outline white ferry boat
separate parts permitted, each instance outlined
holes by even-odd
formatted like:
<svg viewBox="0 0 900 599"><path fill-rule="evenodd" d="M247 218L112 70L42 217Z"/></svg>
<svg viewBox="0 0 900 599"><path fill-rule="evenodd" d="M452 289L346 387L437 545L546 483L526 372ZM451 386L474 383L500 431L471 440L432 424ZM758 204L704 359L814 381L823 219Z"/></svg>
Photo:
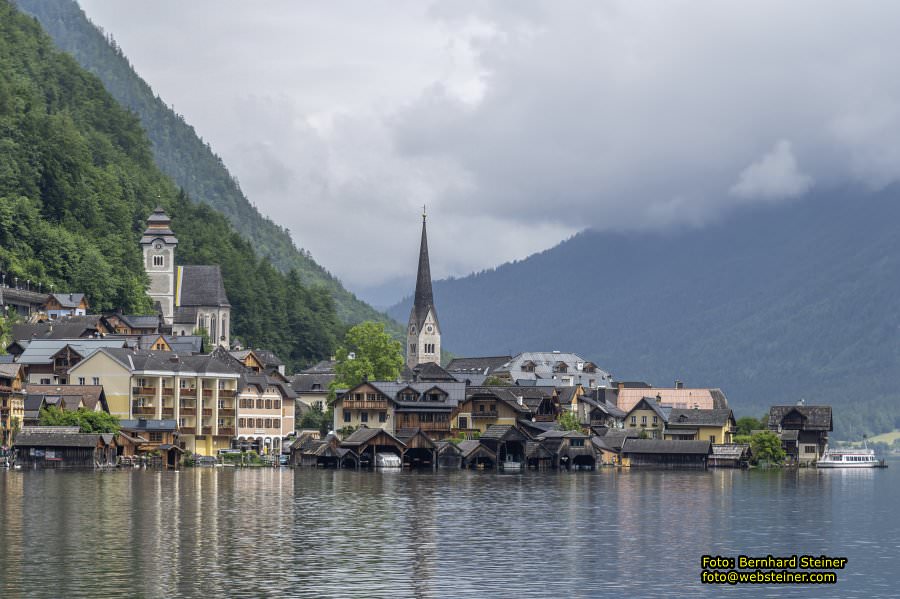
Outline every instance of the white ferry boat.
<svg viewBox="0 0 900 599"><path fill-rule="evenodd" d="M817 468L867 468L884 467L884 462L877 459L873 450L866 448L860 449L826 449L822 457L816 463Z"/></svg>

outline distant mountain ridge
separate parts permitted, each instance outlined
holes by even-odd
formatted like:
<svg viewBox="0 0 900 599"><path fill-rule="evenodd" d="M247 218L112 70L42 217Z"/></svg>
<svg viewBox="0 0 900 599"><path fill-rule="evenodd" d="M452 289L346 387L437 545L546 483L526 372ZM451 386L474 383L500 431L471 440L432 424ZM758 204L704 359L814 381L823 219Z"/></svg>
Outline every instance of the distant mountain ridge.
<svg viewBox="0 0 900 599"><path fill-rule="evenodd" d="M84 68L98 76L111 95L121 104L138 115L151 142L154 158L159 168L188 193L191 198L207 204L224 214L238 231L253 244L261 257L266 257L284 273L295 268L305 285L323 285L334 297L339 317L346 323L354 323L364 320L388 321L384 314L372 308L343 287L338 280L313 260L309 253L296 247L288 231L262 215L248 200L220 158L179 115L175 114L134 70L119 47L89 20L75 0L17 0L16 4L20 10L36 18L51 36L58 47L72 55ZM390 324L399 331L399 325Z"/></svg>
<svg viewBox="0 0 900 599"><path fill-rule="evenodd" d="M584 232L545 252L468 277L434 282L434 293L445 342L460 356L546 350L576 351L622 380L641 379L663 387L680 378L690 385L723 387L737 413L758 416L771 404L797 402L834 404L837 435L850 438L900 427L900 231L900 191L892 188L879 193L856 190L822 193L799 202L749 208L716 225L697 230L686 229L663 234ZM388 310L398 320L409 311L409 298Z"/></svg>

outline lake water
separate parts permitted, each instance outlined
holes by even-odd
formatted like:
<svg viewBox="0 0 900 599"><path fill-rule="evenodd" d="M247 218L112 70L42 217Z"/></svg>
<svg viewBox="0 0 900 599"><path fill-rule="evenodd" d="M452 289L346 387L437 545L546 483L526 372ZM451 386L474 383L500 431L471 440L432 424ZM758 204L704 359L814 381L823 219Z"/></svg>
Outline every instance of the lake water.
<svg viewBox="0 0 900 599"><path fill-rule="evenodd" d="M433 597L636 596L706 597L722 595L788 597L887 597L900 595L900 462L885 470L672 472L605 469L595 472L507 475L474 472L386 473L276 469L190 469L178 472L132 470L104 472L0 471L0 597L19 597ZM700 556L705 553L725 555L823 554L850 558L836 585L723 587L700 585Z"/></svg>

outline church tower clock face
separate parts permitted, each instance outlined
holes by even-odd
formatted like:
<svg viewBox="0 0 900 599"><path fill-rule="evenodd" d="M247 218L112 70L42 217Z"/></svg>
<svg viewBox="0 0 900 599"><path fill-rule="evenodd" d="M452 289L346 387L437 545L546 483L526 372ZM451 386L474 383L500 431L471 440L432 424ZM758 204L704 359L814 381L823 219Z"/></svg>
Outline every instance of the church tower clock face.
<svg viewBox="0 0 900 599"><path fill-rule="evenodd" d="M425 327L426 334L427 333L433 333L434 329L433 325L429 324Z"/></svg>

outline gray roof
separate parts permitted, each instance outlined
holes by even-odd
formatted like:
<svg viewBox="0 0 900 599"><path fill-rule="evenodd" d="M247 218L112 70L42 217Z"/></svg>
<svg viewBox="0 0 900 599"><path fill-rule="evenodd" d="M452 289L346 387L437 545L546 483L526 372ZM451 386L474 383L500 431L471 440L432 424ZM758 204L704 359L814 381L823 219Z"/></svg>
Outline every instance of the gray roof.
<svg viewBox="0 0 900 599"><path fill-rule="evenodd" d="M85 293L52 293L49 297L56 300L62 308L77 308L85 297Z"/></svg>
<svg viewBox="0 0 900 599"><path fill-rule="evenodd" d="M404 407L429 408L429 407L440 408L454 407L466 399L466 384L459 382L407 382L385 381L369 381L365 384L370 385L399 406ZM422 395L435 388L441 390L447 394L446 399L438 402L422 401ZM407 388L411 388L419 394L419 398L412 402L399 400L398 395ZM344 394L352 392L352 388Z"/></svg>
<svg viewBox="0 0 900 599"><path fill-rule="evenodd" d="M671 412L672 408L660 405L655 398L644 397L630 409L628 413L630 413L635 410L642 409L649 409L655 412L660 418L663 423L668 422L669 413Z"/></svg>
<svg viewBox="0 0 900 599"><path fill-rule="evenodd" d="M533 402L536 398L538 402L544 397L534 395L534 389L529 390L528 388L491 386L477 387L471 386L466 389L466 400L476 396L492 396L498 400L502 401L517 412L531 415L532 411L528 404L529 401ZM519 403L519 397L522 397L522 404Z"/></svg>
<svg viewBox="0 0 900 599"><path fill-rule="evenodd" d="M117 315L117 317L130 327L133 328L143 329L150 328L156 329L159 325L160 319L158 315Z"/></svg>
<svg viewBox="0 0 900 599"><path fill-rule="evenodd" d="M22 431L16 437L15 444L19 447L96 447L101 439L101 435L97 434L79 433L58 433L28 432Z"/></svg>
<svg viewBox="0 0 900 599"><path fill-rule="evenodd" d="M189 324L195 326L197 325L197 319L198 311L197 307L189 306L180 306L175 309L173 320L174 324Z"/></svg>
<svg viewBox="0 0 900 599"><path fill-rule="evenodd" d="M221 361L211 354L189 355L176 352L153 351L110 348L106 348L98 350L120 363L134 373L153 372L194 375L216 375L228 378L236 378L241 373L232 366Z"/></svg>
<svg viewBox="0 0 900 599"><path fill-rule="evenodd" d="M100 324L101 316L91 315L90 317L66 318L43 323L25 324L13 324L11 338L16 341L29 341L37 339L68 339L87 338L97 333L107 331L106 327Z"/></svg>
<svg viewBox="0 0 900 599"><path fill-rule="evenodd" d="M486 441L497 440L497 441L510 439L517 440L523 440L527 439L526 435L524 434L515 427L510 425L493 424L495 425L490 425L480 437L480 441Z"/></svg>
<svg viewBox="0 0 900 599"><path fill-rule="evenodd" d="M173 419L127 419L120 421L120 425L123 430L130 431L158 431L171 432L177 430L177 421Z"/></svg>
<svg viewBox="0 0 900 599"><path fill-rule="evenodd" d="M738 459L748 452L750 447L749 444L713 444L712 449L713 455L718 458L725 458Z"/></svg>
<svg viewBox="0 0 900 599"><path fill-rule="evenodd" d="M610 429L601 437L606 445L612 449L617 451L621 449L627 439L635 439L639 437L640 433L637 429Z"/></svg>
<svg viewBox="0 0 900 599"><path fill-rule="evenodd" d="M833 430L832 413L831 406L797 405L791 405L787 406L772 406L770 409L768 425L770 429L777 429L781 424L783 419L790 413L794 411L798 412L802 417L804 421L803 430L812 430L829 431Z"/></svg>
<svg viewBox="0 0 900 599"><path fill-rule="evenodd" d="M709 440L691 440L689 441L628 438L625 442L622 448L622 453L656 454L697 454L708 455L711 451L711 444Z"/></svg>
<svg viewBox="0 0 900 599"><path fill-rule="evenodd" d="M457 381L457 378L452 375L439 365L433 362L425 362L417 365L411 369L405 366L401 375L404 380L413 381L431 382L450 381Z"/></svg>
<svg viewBox="0 0 900 599"><path fill-rule="evenodd" d="M177 244L177 239L170 227L170 219L161 207L157 207L147 220L148 227L145 230L141 239L141 244L150 243L155 239L162 238L166 243Z"/></svg>
<svg viewBox="0 0 900 599"><path fill-rule="evenodd" d="M95 351L102 348L123 348L126 344L126 339L109 336L103 338L49 339L33 339L17 361L22 364L48 364L54 355L68 345L82 357L86 357Z"/></svg>
<svg viewBox="0 0 900 599"><path fill-rule="evenodd" d="M20 363L0 363L0 377L7 378L15 378L19 373L23 367Z"/></svg>
<svg viewBox="0 0 900 599"><path fill-rule="evenodd" d="M308 374L319 373L334 374L334 369L336 362L335 360L322 360L316 364L311 367L300 372L303 374Z"/></svg>
<svg viewBox="0 0 900 599"><path fill-rule="evenodd" d="M676 427L680 425L689 426L723 426L733 419L732 409L686 409L674 408L669 412L668 423L668 427Z"/></svg>
<svg viewBox="0 0 900 599"><path fill-rule="evenodd" d="M560 382L563 377L571 378L575 384L581 384L585 387L609 387L611 380L611 374L597 367L594 373L586 373L578 367L583 367L587 364L596 364L573 353L553 352L524 352L515 356L506 363L494 369L495 373L507 375L512 380L543 380ZM556 373L553 368L561 363L567 364L567 373ZM527 362L534 363L534 372L526 372L521 367ZM595 385L589 384L592 379Z"/></svg>
<svg viewBox="0 0 900 599"><path fill-rule="evenodd" d="M29 397L42 394L47 402L52 398L61 398L67 410L75 410L79 401L88 410L94 411L99 403L103 411L108 411L103 385L46 385L28 384L25 389Z"/></svg>
<svg viewBox="0 0 900 599"><path fill-rule="evenodd" d="M488 357L473 357L455 358L450 361L446 368L447 372L456 373L478 374L487 375L493 370L511 361L513 356L492 356Z"/></svg>
<svg viewBox="0 0 900 599"><path fill-rule="evenodd" d="M190 265L181 267L181 275L179 295L179 307L190 306L215 306L226 307L230 306L225 290L220 268L218 265Z"/></svg>
<svg viewBox="0 0 900 599"><path fill-rule="evenodd" d="M356 446L363 445L377 436L382 433L383 433L398 443L397 444L405 446L405 444L387 431L380 428L359 428L342 441L341 445Z"/></svg>
<svg viewBox="0 0 900 599"><path fill-rule="evenodd" d="M153 343L161 336L174 352L192 354L199 354L202 350L202 336L196 335L161 335L154 333L155 334L141 335L137 337L137 348L150 351L152 350Z"/></svg>
<svg viewBox="0 0 900 599"><path fill-rule="evenodd" d="M317 373L301 373L294 375L291 379L291 384L294 390L298 393L328 393L329 386L336 376L335 374Z"/></svg>

